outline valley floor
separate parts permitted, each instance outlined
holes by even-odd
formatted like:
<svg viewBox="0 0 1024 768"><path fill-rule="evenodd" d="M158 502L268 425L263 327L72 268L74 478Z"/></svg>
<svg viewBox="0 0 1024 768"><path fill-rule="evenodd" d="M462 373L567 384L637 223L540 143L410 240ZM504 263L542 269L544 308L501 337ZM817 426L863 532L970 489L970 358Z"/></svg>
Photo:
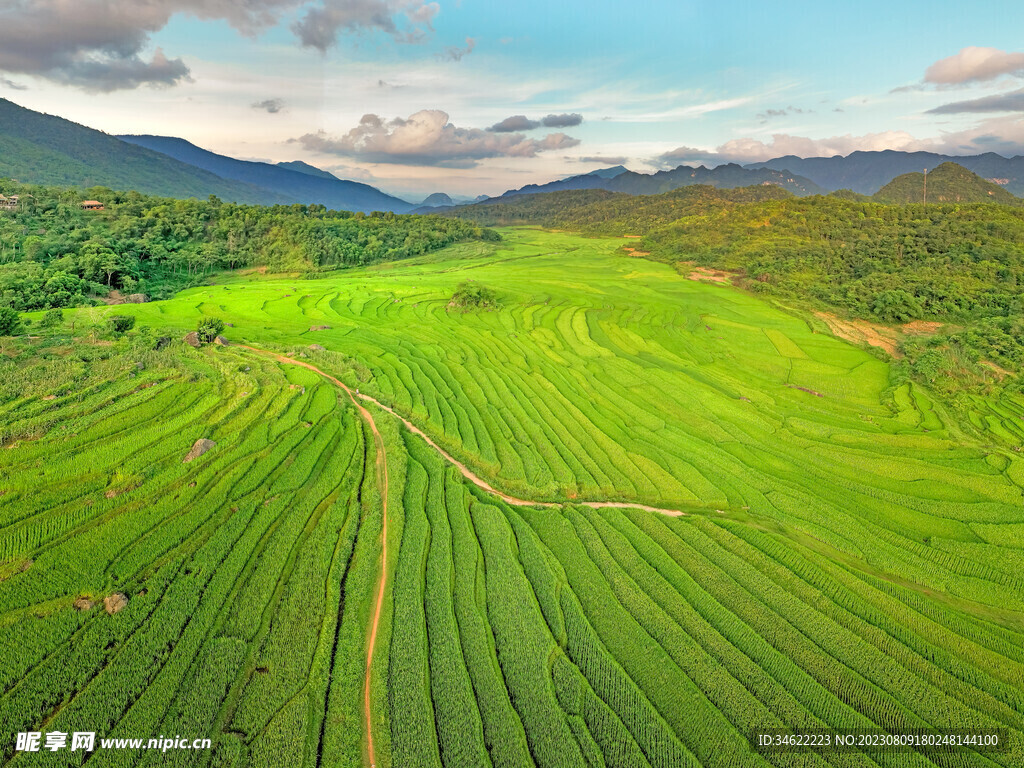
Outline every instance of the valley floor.
<svg viewBox="0 0 1024 768"><path fill-rule="evenodd" d="M916 383L898 381L885 361L735 288L685 279L669 267L621 254L622 241L521 229L504 231L505 243L462 245L426 257L307 280L241 274L164 302L76 312L82 324L129 311L155 334L179 337L205 315L228 320L229 347L188 348L41 339L20 358L0 362L0 520L0 733L0 761L80 765L82 752L18 753L13 733L95 731L98 736L212 738L211 751L96 750L85 759L91 765L340 766L367 764L368 727L376 766L470 766L1019 765L1024 763L1024 487L1024 403L979 401L972 422L963 424ZM755 752L750 736L779 728L821 731L1001 730L1007 750ZM449 299L466 280L496 291L501 307L461 312ZM201 437L215 445L187 464L181 460ZM364 690L371 635L374 639L368 698Z"/></svg>

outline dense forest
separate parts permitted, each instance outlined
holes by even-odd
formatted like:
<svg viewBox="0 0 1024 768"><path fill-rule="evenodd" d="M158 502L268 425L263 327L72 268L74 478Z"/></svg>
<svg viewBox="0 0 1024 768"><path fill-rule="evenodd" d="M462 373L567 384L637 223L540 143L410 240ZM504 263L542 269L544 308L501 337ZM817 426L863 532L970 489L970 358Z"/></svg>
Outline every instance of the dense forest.
<svg viewBox="0 0 1024 768"><path fill-rule="evenodd" d="M319 205L253 206L224 203L216 198L177 200L92 188L84 192L71 188L34 186L1 181L0 194L20 197L16 209L0 211L0 304L20 311L77 306L113 291L162 299L216 269L263 265L275 270L309 272L416 256L466 239L499 239L497 234L468 222L434 216L412 216L383 213L364 214L329 210ZM104 204L104 210L82 210L82 199L95 199Z"/></svg>
<svg viewBox="0 0 1024 768"><path fill-rule="evenodd" d="M939 388L957 389L979 382L982 361L1014 372L1024 368L1024 211L1016 204L885 204L850 192L798 198L773 185L721 191L707 186L682 188L663 195L632 197L599 191L559 192L457 209L450 214L489 224L529 224L601 235L644 235L632 245L651 259L668 262L689 273L694 265L730 271L734 284L759 294L852 318L896 326L920 319L944 324L937 334L903 338L899 354L912 375Z"/></svg>

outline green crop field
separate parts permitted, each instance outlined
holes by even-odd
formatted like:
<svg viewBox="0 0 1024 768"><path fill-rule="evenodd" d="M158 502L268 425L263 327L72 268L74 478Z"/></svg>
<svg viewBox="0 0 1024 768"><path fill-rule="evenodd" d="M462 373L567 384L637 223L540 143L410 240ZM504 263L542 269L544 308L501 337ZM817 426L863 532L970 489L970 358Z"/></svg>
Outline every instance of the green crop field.
<svg viewBox="0 0 1024 768"><path fill-rule="evenodd" d="M513 228L502 243L465 243L415 259L343 271L315 280L240 272L163 302L68 311L58 331L0 354L0 733L96 731L99 737L208 736L212 750L22 753L0 743L0 761L13 765L354 766L368 764L370 735L377 767L737 766L1021 766L1024 756L1024 402L1007 395L956 411L877 356L830 336L826 327L729 287L687 280L669 266L622 255L623 241ZM760 730L944 732L1000 730L1006 749L755 752L747 740ZM230 346L189 347L178 340L205 316L223 318ZM136 315L138 329L112 346L87 330L111 313ZM451 299L466 281L494 292L498 304L465 309ZM367 733L364 690L370 634L374 634ZM200 438L214 445L191 462L182 460ZM378 627L374 609L382 572L386 575ZM174 340L154 351L154 335Z"/></svg>

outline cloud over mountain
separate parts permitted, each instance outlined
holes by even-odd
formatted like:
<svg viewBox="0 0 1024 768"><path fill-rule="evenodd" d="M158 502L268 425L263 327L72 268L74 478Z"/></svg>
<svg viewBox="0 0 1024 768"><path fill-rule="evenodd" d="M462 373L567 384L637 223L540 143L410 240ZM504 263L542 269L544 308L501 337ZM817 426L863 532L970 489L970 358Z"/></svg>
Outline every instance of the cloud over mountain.
<svg viewBox="0 0 1024 768"><path fill-rule="evenodd" d="M472 168L482 159L498 157L534 157L540 152L570 148L579 144L579 140L562 133L552 133L541 139L528 138L520 133L502 134L475 128L461 128L452 124L447 113L440 110L423 110L405 118L386 119L374 114L365 114L358 125L340 137L331 137L322 131L305 135L296 140L309 150L354 158L368 162L463 168Z"/></svg>
<svg viewBox="0 0 1024 768"><path fill-rule="evenodd" d="M983 113L990 112L1024 112L1024 88L1007 93L991 95L975 99L950 103L931 109L928 113L935 114Z"/></svg>
<svg viewBox="0 0 1024 768"><path fill-rule="evenodd" d="M904 131L888 131L858 135L848 134L819 139L783 134L774 134L769 142L749 137L731 140L711 150L682 146L662 154L654 160L661 165L745 163L762 162L781 156L816 157L846 156L855 151L880 151L888 149L904 151L927 151L951 155L966 155L992 151L1008 157L1024 153L1024 118L1006 116L984 120L977 125L961 131L943 133L936 137L918 138Z"/></svg>
<svg viewBox="0 0 1024 768"><path fill-rule="evenodd" d="M936 62L927 69L924 78L926 82L942 85L949 85L990 80L1003 75L1024 75L1024 53L1010 53L993 48L970 46L964 48L956 54Z"/></svg>

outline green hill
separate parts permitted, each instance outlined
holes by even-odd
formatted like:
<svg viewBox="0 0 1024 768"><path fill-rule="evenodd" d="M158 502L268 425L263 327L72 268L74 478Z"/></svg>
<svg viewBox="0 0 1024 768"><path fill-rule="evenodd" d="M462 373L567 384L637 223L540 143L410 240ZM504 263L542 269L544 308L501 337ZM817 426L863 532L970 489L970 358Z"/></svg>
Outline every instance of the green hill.
<svg viewBox="0 0 1024 768"><path fill-rule="evenodd" d="M6 99L0 99L0 177L12 178L24 183L85 187L100 186L177 198L218 196L222 199L242 203L291 203L289 199L244 183L224 179L214 174L175 160L161 153L127 143L107 134L55 116L40 113L21 107Z"/></svg>
<svg viewBox="0 0 1024 768"><path fill-rule="evenodd" d="M925 201L925 175L921 173L908 173L897 177L880 189L874 196L875 201L890 203L979 203L990 202L1012 205L1020 205L1022 201L1002 187L984 179L956 163L946 161L927 174L927 197Z"/></svg>

